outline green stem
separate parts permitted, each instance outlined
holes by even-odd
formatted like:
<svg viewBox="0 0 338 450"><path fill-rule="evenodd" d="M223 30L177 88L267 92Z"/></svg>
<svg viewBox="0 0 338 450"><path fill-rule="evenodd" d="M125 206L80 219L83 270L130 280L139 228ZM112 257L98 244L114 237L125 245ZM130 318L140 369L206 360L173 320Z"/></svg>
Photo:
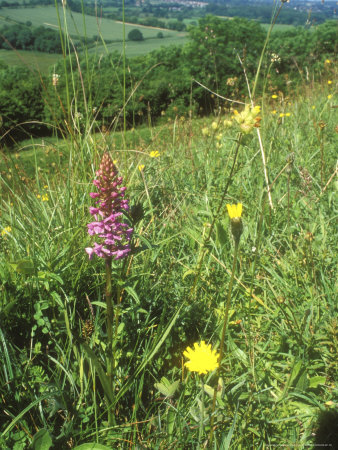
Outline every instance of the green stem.
<svg viewBox="0 0 338 450"><path fill-rule="evenodd" d="M203 374L201 377L201 402L200 415L199 434L199 444L202 448L202 441L204 433L204 385Z"/></svg>
<svg viewBox="0 0 338 450"><path fill-rule="evenodd" d="M194 293L201 270L204 258L207 252L207 245L210 240L216 221L218 218L224 202L229 187L231 182L241 143L242 137L241 133L238 138L236 150L235 151L233 163L230 172L227 182L225 187L217 210L214 216L210 227L209 232L204 241L201 255L197 267L197 271L194 279L193 284L191 291L191 296Z"/></svg>
<svg viewBox="0 0 338 450"><path fill-rule="evenodd" d="M239 248L239 241L235 241L234 255L231 276L228 291L225 312L221 337L219 355L219 364L217 372L217 384L214 390L212 409L211 415L209 444L210 448L212 447L213 435L214 415L216 403L217 390L218 386L218 381L220 377L221 365L224 353L224 345L225 337L227 329L229 313L231 301L231 296L234 278L237 260Z"/></svg>
<svg viewBox="0 0 338 450"><path fill-rule="evenodd" d="M123 131L124 141L125 143L126 135L126 46L125 25L125 2L126 1L122 0L122 11L123 33Z"/></svg>
<svg viewBox="0 0 338 450"><path fill-rule="evenodd" d="M107 336L107 373L109 388L113 393L113 371L114 367L113 342L113 323L114 313L112 299L112 270L111 266L112 262L112 258L110 257L105 259L106 277L106 301L107 309L106 314ZM108 404L108 422L109 426L113 426L113 415L110 407L110 403L107 398Z"/></svg>

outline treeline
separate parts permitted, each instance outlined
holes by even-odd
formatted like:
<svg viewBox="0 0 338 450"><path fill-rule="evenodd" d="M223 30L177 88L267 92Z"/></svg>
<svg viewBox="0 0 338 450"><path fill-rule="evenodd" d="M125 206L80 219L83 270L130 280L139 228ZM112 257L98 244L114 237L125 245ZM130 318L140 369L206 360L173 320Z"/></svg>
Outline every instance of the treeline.
<svg viewBox="0 0 338 450"><path fill-rule="evenodd" d="M229 4L227 1L227 4L214 3L210 3L206 6L205 11L206 13L220 16L232 17L239 16L244 18L257 20L262 23L271 23L271 4L260 4L256 3L251 5L247 3L245 5L237 4ZM333 9L324 9L320 11L315 11L301 9L301 10L294 9L294 5L288 5L286 3L279 13L277 21L278 24L284 24L288 25L301 26L313 24L320 24L325 22L325 21L333 18Z"/></svg>
<svg viewBox="0 0 338 450"><path fill-rule="evenodd" d="M23 0L23 2L11 1L2 0L0 3L0 8L13 8L15 9L21 7L21 8L27 6L35 6L42 5L44 6L49 5L53 5L55 4L55 0Z"/></svg>
<svg viewBox="0 0 338 450"><path fill-rule="evenodd" d="M257 22L244 19L222 20L213 16L209 16L200 20L199 25L189 30L189 42L183 47L167 47L127 61L126 98L130 101L124 106L129 127L151 120L155 120L164 115L173 117L185 114L192 109L195 114L206 114L230 105L195 82L201 83L220 95L235 99L244 99L248 94L242 66L239 62L239 56L245 68L248 79L253 81L264 42L266 33ZM75 57L68 59L66 71L62 60L51 74L43 79L23 68L0 67L0 114L2 122L1 136L12 127L11 136L24 130L31 133L46 133L49 127L40 123L51 124L67 132L69 125L75 121L77 130L81 130L88 123L94 123L93 129L112 128L122 119L123 95L123 69L120 55L116 53L104 57L92 55L80 60L81 73ZM265 73L264 86L269 93L281 90L287 95L287 89L296 88L297 79L306 78L309 71L319 78L326 59L333 59L337 51L336 34L336 21L329 21L311 30L300 28L272 35L262 66L262 78ZM72 85L75 91L70 98L66 86L69 81L72 73ZM83 91L87 92L87 99L83 99ZM257 91L262 92L263 82ZM17 128L19 122L27 122ZM71 102L71 113L67 107Z"/></svg>
<svg viewBox="0 0 338 450"><path fill-rule="evenodd" d="M7 49L7 50L15 48L15 49L30 50L52 53L62 53L62 49L59 32L55 31L42 26L38 27L32 27L29 21L24 25L20 24L6 25L0 29L0 48Z"/></svg>

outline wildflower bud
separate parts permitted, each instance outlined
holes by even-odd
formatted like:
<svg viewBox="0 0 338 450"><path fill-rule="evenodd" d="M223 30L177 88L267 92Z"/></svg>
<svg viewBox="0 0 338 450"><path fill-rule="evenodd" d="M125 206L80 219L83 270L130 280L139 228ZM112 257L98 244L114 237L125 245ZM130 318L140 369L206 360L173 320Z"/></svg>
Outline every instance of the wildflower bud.
<svg viewBox="0 0 338 450"><path fill-rule="evenodd" d="M236 245L238 245L240 240L241 235L243 230L242 219L241 221L242 208L243 204L239 203L235 205L226 204L231 223L231 231Z"/></svg>

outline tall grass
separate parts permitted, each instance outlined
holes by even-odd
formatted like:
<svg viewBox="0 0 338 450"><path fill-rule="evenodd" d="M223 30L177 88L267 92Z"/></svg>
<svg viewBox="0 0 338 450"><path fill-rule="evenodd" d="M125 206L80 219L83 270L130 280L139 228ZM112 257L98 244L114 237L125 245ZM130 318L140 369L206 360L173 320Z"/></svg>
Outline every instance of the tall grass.
<svg viewBox="0 0 338 450"><path fill-rule="evenodd" d="M0 371L2 403L0 441L2 448L42 448L75 448L85 443L97 443L89 448L208 448L212 432L212 448L257 449L278 445L303 447L319 441L318 418L321 412L321 424L333 418L337 391L334 381L336 367L337 329L335 295L336 241L334 194L337 174L334 141L334 111L327 87L319 86L292 99L262 97L261 134L269 176L268 191L262 166L259 142L254 133L240 140L234 127L224 128L223 120L177 117L174 121L138 130L94 134L90 92L74 91L76 70L67 71L71 40L63 23L64 75L68 80L68 94L64 109L65 131L49 141L23 143L16 153L4 153L1 165L1 239L0 274L1 278L0 347L2 365ZM114 376L112 393L106 382L106 354L107 342L104 263L100 259L88 261L84 248L92 244L85 225L90 221L89 213L91 184L102 154L109 151L126 183L132 207L128 219L134 228L133 251L127 260L113 264L113 285L113 298L118 296L119 320L114 330ZM186 370L182 354L187 346L204 339L217 348L224 338L226 345L218 373L212 371L202 379ZM241 250L233 265L233 244L224 203L243 203ZM82 118L77 115L77 100L88 104L88 114ZM64 7L60 9L60 23L67 20ZM113 411L114 420L108 423L108 410ZM232 278L231 303L227 297ZM275 209L269 208L269 191ZM227 325L224 329L224 314L227 309ZM202 133L203 127L213 132Z"/></svg>

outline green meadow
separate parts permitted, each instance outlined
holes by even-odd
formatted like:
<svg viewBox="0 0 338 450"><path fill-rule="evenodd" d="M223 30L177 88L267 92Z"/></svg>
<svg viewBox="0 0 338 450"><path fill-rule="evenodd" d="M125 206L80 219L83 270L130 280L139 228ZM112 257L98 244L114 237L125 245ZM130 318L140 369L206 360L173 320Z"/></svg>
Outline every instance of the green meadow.
<svg viewBox="0 0 338 450"><path fill-rule="evenodd" d="M122 41L122 31L123 27L122 23L107 19L86 15L84 18L81 13L72 12L67 9L64 16L62 11L59 11L62 16L61 24L62 29L67 31L72 36L86 36L90 37L97 36L101 36L106 41L112 40L115 41ZM58 17L55 7L51 6L40 6L33 8L21 8L17 9L3 8L0 11L0 24L7 17L14 21L25 23L27 21L31 21L33 26L45 26L57 30L59 26ZM126 36L133 28L139 28L145 39L151 38L155 38L159 30L139 25L125 24ZM165 37L171 37L176 36L178 32L170 30L162 30Z"/></svg>
<svg viewBox="0 0 338 450"><path fill-rule="evenodd" d="M50 54L41 52L18 50L13 50L15 51L0 49L0 61L11 66L16 65L22 65L39 72L46 73L51 69L51 67L59 61L62 55L54 54Z"/></svg>
<svg viewBox="0 0 338 450"><path fill-rule="evenodd" d="M219 92L227 89L227 100L216 96L221 94L187 83L181 97L174 91L187 76L193 57L197 72L216 67L208 60L210 31L214 40L222 38L222 24L213 17L195 30L195 41L190 41L191 61L184 61L183 71L176 72L179 51L169 53L166 65L160 55L159 73L149 72L115 60L67 54L59 65L56 79L42 79L43 89L22 77L23 70L1 69L2 84L12 75L9 93L0 90L0 105L8 116L16 108L16 119L1 116L0 197L0 447L4 450L37 449L109 450L110 449L267 449L273 448L338 448L338 387L337 388L338 320L337 320L337 73L330 47L320 47L331 28L320 28L309 57L319 53L308 78L282 65L288 56L271 54L265 61L264 33L256 57L247 54L243 43L247 71L244 74L237 55L227 54L228 66L232 69L219 87ZM69 43L73 33L84 34L79 15L66 16ZM209 114L201 115L192 100L193 87L202 105L209 101L214 105ZM52 8L35 8L36 19L52 23ZM236 32L259 31L255 23L233 21ZM26 108L40 114L43 108L45 136ZM115 27L101 32L105 39L117 38ZM98 32L86 16L88 36ZM141 80L154 74L151 85L143 88ZM196 64L204 41L206 59ZM152 105L158 101L158 117L152 117ZM162 97L174 93L166 106ZM108 97L117 85L119 96ZM34 97L40 92L44 102L38 103ZM132 79L129 92L125 80ZM95 100L99 89L103 100Z"/></svg>

